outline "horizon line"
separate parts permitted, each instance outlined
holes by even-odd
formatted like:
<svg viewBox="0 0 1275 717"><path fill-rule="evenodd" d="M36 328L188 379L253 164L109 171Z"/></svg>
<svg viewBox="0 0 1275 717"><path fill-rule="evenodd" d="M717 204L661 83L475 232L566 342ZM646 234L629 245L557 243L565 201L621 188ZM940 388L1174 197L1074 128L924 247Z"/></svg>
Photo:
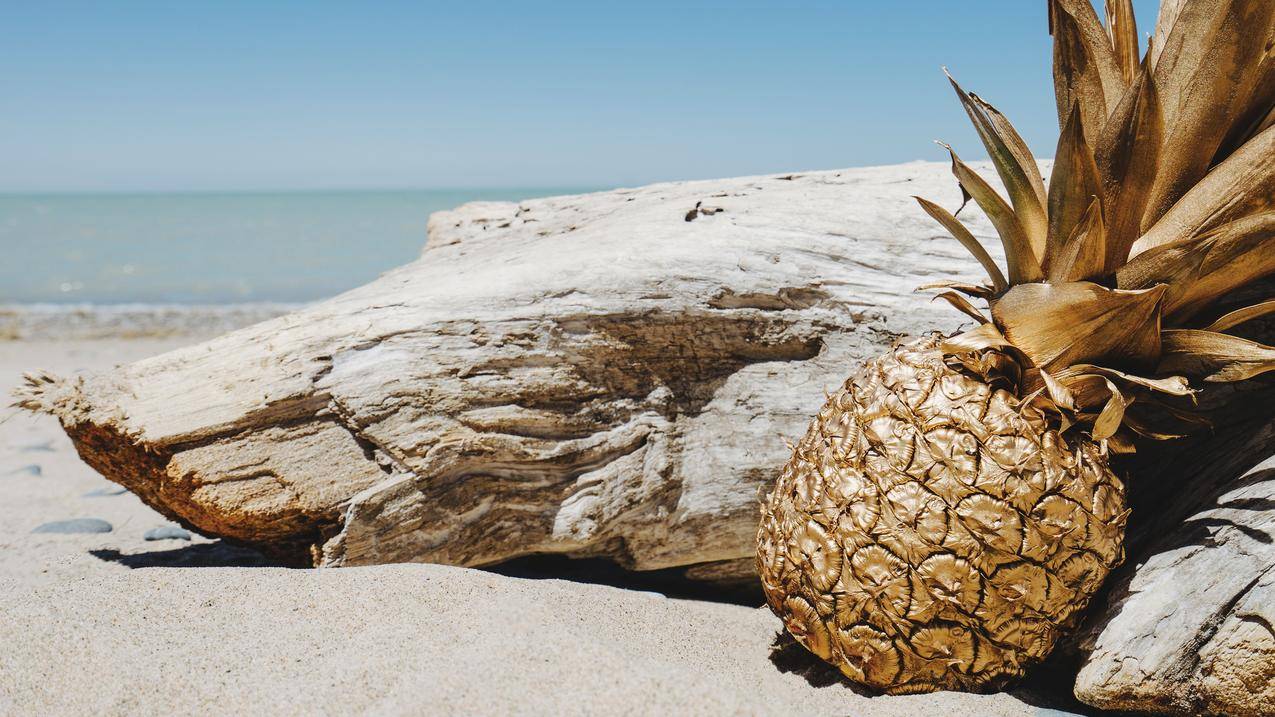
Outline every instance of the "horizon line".
<svg viewBox="0 0 1275 717"><path fill-rule="evenodd" d="M702 181L755 176L760 177L777 175L886 167L916 163L949 163L946 159L915 158L899 162L861 164L830 167L780 170L723 176L719 175L682 177L641 181L576 182L532 183L444 185L392 185L304 187L179 188L163 189L147 188L97 189L87 188L65 189L0 189L0 197L78 196L196 195L275 194L368 193L409 192L497 192L511 190L575 190L604 191L668 183ZM965 160L971 165L991 161L985 157ZM1037 162L1052 162L1052 157L1038 157Z"/></svg>

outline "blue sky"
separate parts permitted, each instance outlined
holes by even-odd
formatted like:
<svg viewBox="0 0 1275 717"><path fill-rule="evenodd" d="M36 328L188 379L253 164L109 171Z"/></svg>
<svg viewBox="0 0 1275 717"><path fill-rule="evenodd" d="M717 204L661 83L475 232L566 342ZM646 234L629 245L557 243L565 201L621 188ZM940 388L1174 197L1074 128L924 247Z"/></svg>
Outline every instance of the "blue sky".
<svg viewBox="0 0 1275 717"><path fill-rule="evenodd" d="M0 158L0 191L85 191L582 186L630 185L662 180L815 169L943 158L931 139L944 138L970 159L984 154L938 68L943 65L1011 117L1038 156L1051 156L1056 134L1044 0L771 2L492 2L477 0L446 2L21 2L0 0ZM1139 3L1140 31L1150 31L1156 3Z"/></svg>

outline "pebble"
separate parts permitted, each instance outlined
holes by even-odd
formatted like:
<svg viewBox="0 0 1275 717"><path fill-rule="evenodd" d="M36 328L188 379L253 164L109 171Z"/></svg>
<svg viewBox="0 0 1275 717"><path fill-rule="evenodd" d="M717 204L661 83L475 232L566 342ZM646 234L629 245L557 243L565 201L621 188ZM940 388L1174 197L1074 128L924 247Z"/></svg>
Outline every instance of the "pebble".
<svg viewBox="0 0 1275 717"><path fill-rule="evenodd" d="M84 493L82 497L90 498L95 497L107 497L121 495L129 491L121 486L107 486Z"/></svg>
<svg viewBox="0 0 1275 717"><path fill-rule="evenodd" d="M8 471L7 475L25 475L34 477L38 477L42 475L42 467L37 464L30 464Z"/></svg>
<svg viewBox="0 0 1275 717"><path fill-rule="evenodd" d="M143 536L146 541L168 540L167 539L190 541L192 537L189 531L175 526L163 526L147 530Z"/></svg>
<svg viewBox="0 0 1275 717"><path fill-rule="evenodd" d="M94 518L79 518L67 520L50 522L37 526L32 532L39 533L71 534L86 533L110 533L113 529L112 525L105 520Z"/></svg>

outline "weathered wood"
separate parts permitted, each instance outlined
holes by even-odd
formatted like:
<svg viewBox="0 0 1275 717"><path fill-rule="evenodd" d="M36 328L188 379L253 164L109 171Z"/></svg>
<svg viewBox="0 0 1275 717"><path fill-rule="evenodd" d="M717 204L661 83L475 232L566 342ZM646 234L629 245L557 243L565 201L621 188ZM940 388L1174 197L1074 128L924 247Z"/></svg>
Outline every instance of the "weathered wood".
<svg viewBox="0 0 1275 717"><path fill-rule="evenodd" d="M674 184L514 203L478 203L433 215L423 258L356 290L293 314L103 374L33 378L22 402L57 415L87 462L165 514L206 533L254 543L330 566L417 560L479 566L537 552L609 557L637 570L694 565L693 573L716 581L750 574L759 493L788 455L782 439L798 437L832 385L898 335L953 329L963 317L912 289L933 280L983 278L975 262L915 205L910 195L922 194L955 209L960 197L945 163L917 163L891 167ZM991 225L971 210L972 229L991 238Z"/></svg>
<svg viewBox="0 0 1275 717"><path fill-rule="evenodd" d="M1141 710L1184 715L1207 714L1268 714L1275 695L1275 509L1275 461L1255 468L1245 479L1215 488L1204 508L1154 542L1144 561L1114 584L1110 603L1095 616L1095 628L1084 644L1084 659L1075 686L1076 696L1092 705L1108 709ZM1275 437L1275 427L1268 427L1259 437L1268 452Z"/></svg>

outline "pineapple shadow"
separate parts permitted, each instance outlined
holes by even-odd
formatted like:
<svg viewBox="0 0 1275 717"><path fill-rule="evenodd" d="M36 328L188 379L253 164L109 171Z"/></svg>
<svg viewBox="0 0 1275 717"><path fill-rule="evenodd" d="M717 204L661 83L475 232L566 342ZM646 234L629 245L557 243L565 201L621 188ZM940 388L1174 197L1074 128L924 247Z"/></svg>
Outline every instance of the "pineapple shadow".
<svg viewBox="0 0 1275 717"><path fill-rule="evenodd" d="M772 664L782 673L795 674L805 679L812 687L823 688L839 684L859 695L868 697L877 696L878 693L851 682L843 677L839 671L827 662L819 658L798 643L785 630L780 629L772 640L769 657Z"/></svg>
<svg viewBox="0 0 1275 717"><path fill-rule="evenodd" d="M1191 546L1212 547L1217 545L1218 530L1233 529L1253 541L1267 545L1275 542L1275 537L1271 534L1226 518L1202 514L1216 510L1237 510L1261 512L1275 510L1275 498L1267 497L1238 498L1231 500L1221 500L1225 495L1249 487L1265 483L1270 485L1270 494L1275 497L1275 467L1255 471L1235 480L1224 481L1212 487L1206 499L1195 504L1192 517L1185 519L1174 529L1155 540L1146 539L1132 558L1114 574L1109 584L1094 602L1099 606L1123 606L1124 602L1133 595L1130 586L1137 567L1153 554L1168 553ZM1081 635L1094 632L1099 626L1092 622L1102 611L1090 609L1083 628L1077 633Z"/></svg>
<svg viewBox="0 0 1275 717"><path fill-rule="evenodd" d="M1215 517L1193 517L1183 522L1182 526L1163 543L1153 546L1159 551L1168 551L1192 545L1212 546L1216 544L1214 535L1217 528L1232 528L1254 541L1268 545L1275 541L1275 536L1261 530L1228 519ZM1240 498L1224 501L1220 500L1225 494L1263 483L1272 483L1271 495L1275 496L1275 468L1258 470L1240 480L1218 486L1214 492L1213 499L1202 506L1200 510L1222 509L1261 512L1275 510L1275 497Z"/></svg>
<svg viewBox="0 0 1275 717"><path fill-rule="evenodd" d="M1071 692L1072 682L1078 666L1072 656L1056 655L1028 671L1023 679L1013 684L1005 691L1025 704L1047 710L1054 710L1059 714L1092 715L1111 714L1080 703ZM851 682L830 664L811 653L798 643L785 631L780 629L772 640L769 660L780 672L798 675L814 688L826 688L838 685L860 696L867 697L883 697L882 693Z"/></svg>

